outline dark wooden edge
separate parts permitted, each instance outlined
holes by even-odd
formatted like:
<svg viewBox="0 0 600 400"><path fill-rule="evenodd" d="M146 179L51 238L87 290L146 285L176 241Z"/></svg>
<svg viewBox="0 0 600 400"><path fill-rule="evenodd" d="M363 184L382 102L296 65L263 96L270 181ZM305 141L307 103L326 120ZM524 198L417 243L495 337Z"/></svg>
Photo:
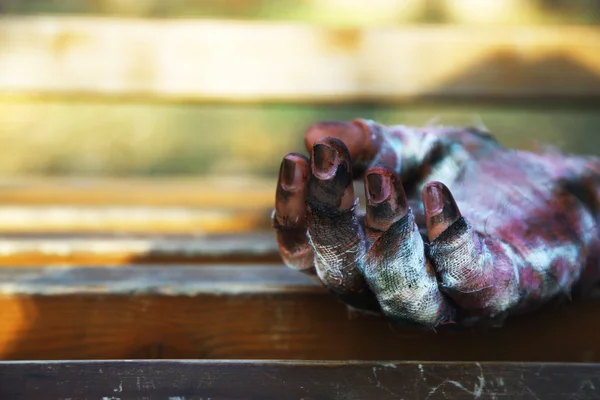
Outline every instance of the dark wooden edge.
<svg viewBox="0 0 600 400"><path fill-rule="evenodd" d="M478 363L375 362L235 361L197 361L153 360L129 361L110 361L0 362L0 393L2 399L21 400L48 399L119 399L210 400L223 399L405 399L600 399L600 364Z"/></svg>

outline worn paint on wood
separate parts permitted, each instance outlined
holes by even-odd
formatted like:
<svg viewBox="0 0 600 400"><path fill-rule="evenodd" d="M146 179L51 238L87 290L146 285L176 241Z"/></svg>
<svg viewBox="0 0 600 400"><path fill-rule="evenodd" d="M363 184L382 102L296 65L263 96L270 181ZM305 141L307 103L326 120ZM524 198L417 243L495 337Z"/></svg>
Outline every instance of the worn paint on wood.
<svg viewBox="0 0 600 400"><path fill-rule="evenodd" d="M38 296L80 294L124 295L138 295L149 294L169 296L195 296L203 294L216 295L236 295L282 293L321 293L319 287L308 276L280 266L276 268L255 265L244 267L232 265L207 266L203 268L181 265L171 265L164 267L145 266L116 268L102 267L77 268L73 267L56 267L21 269L0 268L0 295L29 295Z"/></svg>
<svg viewBox="0 0 600 400"><path fill-rule="evenodd" d="M575 302L547 308L531 314L510 319L504 328L473 332L455 331L424 332L392 324L376 316L357 315L335 300L321 287L302 274L280 267L243 266L221 267L169 266L97 268L0 269L0 358L7 360L68 359L129 359L152 358L224 359L291 359L467 361L537 361L600 362L600 344L596 337L600 306L598 301Z"/></svg>
<svg viewBox="0 0 600 400"><path fill-rule="evenodd" d="M338 400L361 399L395 400L473 399L597 399L600 395L600 366L595 364L475 363L382 362L293 362L271 361L266 362L246 361L118 361L86 362L62 361L58 362L0 362L0 393L3 398L14 400L31 400L55 398L66 399L107 399L120 400L129 399L194 400L217 399L327 399Z"/></svg>
<svg viewBox="0 0 600 400"><path fill-rule="evenodd" d="M24 266L33 267L57 265L86 266L185 263L203 265L209 263L280 263L281 259L279 255L274 232L270 230L235 234L199 234L177 235L142 234L138 235L126 234L41 234L33 232L18 234L3 235L0 239L0 267Z"/></svg>

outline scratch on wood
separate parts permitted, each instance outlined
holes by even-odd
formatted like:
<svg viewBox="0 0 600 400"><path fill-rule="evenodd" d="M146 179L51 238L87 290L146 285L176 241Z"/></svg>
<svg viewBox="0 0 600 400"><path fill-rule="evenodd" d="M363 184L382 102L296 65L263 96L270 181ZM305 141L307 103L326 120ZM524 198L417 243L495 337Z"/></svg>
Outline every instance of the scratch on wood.
<svg viewBox="0 0 600 400"><path fill-rule="evenodd" d="M424 375L424 369L422 365L423 364L418 364L418 368L420 372L421 378L422 378L424 382L426 379Z"/></svg>
<svg viewBox="0 0 600 400"><path fill-rule="evenodd" d="M373 366L372 369L376 384L376 387L385 391L391 395L393 396L397 396L395 395L397 394L392 391L385 385L381 383L377 374L377 366Z"/></svg>
<svg viewBox="0 0 600 400"><path fill-rule="evenodd" d="M582 391L587 388L593 390L595 390L596 389L594 383L589 379L582 381L581 386L580 384L579 390Z"/></svg>
<svg viewBox="0 0 600 400"><path fill-rule="evenodd" d="M481 366L479 363L475 363L481 372L477 378L479 382L474 385L473 391L468 389L459 382L455 380L448 379L444 379L440 384L432 388L429 393L426 399L428 399L438 390L447 384L450 384L458 388L471 395L476 399L480 398L486 385L485 377ZM420 370L423 367L419 364Z"/></svg>
<svg viewBox="0 0 600 400"><path fill-rule="evenodd" d="M532 396L532 398L536 400L540 400L537 396L528 386L521 382L521 386Z"/></svg>

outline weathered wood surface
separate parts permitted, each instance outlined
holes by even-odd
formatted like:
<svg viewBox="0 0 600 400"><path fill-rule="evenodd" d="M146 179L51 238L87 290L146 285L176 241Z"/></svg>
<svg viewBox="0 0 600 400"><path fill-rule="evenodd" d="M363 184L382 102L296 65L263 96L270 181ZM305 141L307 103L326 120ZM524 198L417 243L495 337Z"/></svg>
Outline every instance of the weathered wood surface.
<svg viewBox="0 0 600 400"><path fill-rule="evenodd" d="M238 234L198 234L176 235L142 234L138 235L126 234L42 234L31 232L20 234L5 234L0 237L0 267L66 265L81 266L151 264L163 264L182 263L203 265L209 263L281 263L273 230L264 230Z"/></svg>
<svg viewBox="0 0 600 400"><path fill-rule="evenodd" d="M491 26L383 28L330 28L295 24L183 20L153 20L70 17L6 17L0 20L0 91L28 94L91 95L143 98L151 97L190 101L292 101L296 102L357 101L403 101L421 98L487 98L500 99L599 98L600 94L600 29L593 27L495 27Z"/></svg>
<svg viewBox="0 0 600 400"><path fill-rule="evenodd" d="M469 361L525 361L600 362L600 342L596 339L600 314L600 301L577 302L549 307L538 312L509 320L504 328L474 332L454 331L424 332L391 324L379 317L352 314L308 277L282 267L252 266L234 266L202 267L170 265L160 266L61 268L0 268L0 358L6 360L109 359L167 358L192 359L287 359Z"/></svg>
<svg viewBox="0 0 600 400"><path fill-rule="evenodd" d="M92 362L61 361L57 362L0 362L0 396L10 400L86 399L194 400L255 399L275 400L286 399L333 399L343 400L354 399L403 400L470 399L598 399L600 395L600 365L588 364L482 363L374 362L289 362L275 361L261 362L239 361L110 361Z"/></svg>

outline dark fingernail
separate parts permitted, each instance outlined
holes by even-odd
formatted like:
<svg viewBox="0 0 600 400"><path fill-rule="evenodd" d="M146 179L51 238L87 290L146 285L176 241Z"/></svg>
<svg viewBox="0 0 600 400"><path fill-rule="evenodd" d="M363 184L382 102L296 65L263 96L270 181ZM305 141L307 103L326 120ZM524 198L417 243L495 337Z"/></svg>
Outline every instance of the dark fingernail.
<svg viewBox="0 0 600 400"><path fill-rule="evenodd" d="M297 169L296 164L292 159L284 158L282 165L282 171L281 175L283 188L287 190L293 190L296 186L296 178L298 167Z"/></svg>
<svg viewBox="0 0 600 400"><path fill-rule="evenodd" d="M334 174L336 170L337 166L337 152L335 149L324 144L316 144L313 148L313 171L314 175L321 179L327 179L331 178Z"/></svg>
<svg viewBox="0 0 600 400"><path fill-rule="evenodd" d="M432 184L426 188L426 195L424 199L424 203L425 211L430 215L436 215L442 211L444 206L443 199L442 189L436 184Z"/></svg>
<svg viewBox="0 0 600 400"><path fill-rule="evenodd" d="M367 193L369 202L373 204L381 203L390 197L390 181L389 177L374 173L367 176Z"/></svg>

